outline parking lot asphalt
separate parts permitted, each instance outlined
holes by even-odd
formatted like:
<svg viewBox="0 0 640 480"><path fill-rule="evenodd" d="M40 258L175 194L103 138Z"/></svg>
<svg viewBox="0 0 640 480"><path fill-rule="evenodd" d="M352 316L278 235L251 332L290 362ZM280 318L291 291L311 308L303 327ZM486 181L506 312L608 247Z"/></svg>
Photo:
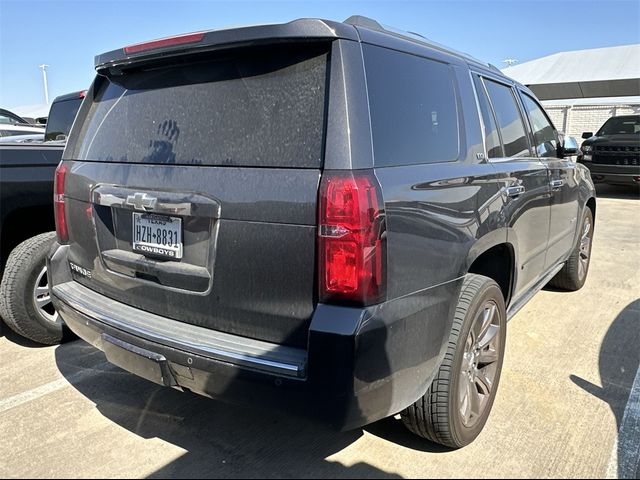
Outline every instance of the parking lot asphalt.
<svg viewBox="0 0 640 480"><path fill-rule="evenodd" d="M640 202L637 191L604 186L600 187L591 268L586 287L575 293L543 290L509 323L504 368L496 402L484 432L472 445L454 452L411 436L397 419L388 419L355 431L337 432L282 413L227 405L220 402L156 386L108 364L101 353L80 340L56 347L36 347L4 330L0 342L0 477L192 477L210 476L236 478L271 477L329 477L370 478L427 477L638 477L640 426L640 298Z"/></svg>

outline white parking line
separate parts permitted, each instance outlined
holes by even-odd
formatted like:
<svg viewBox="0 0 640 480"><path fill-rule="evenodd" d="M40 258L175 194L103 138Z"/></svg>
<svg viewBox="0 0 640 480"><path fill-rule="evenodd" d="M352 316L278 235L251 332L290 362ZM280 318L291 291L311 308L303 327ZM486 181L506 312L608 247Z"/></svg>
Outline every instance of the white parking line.
<svg viewBox="0 0 640 480"><path fill-rule="evenodd" d="M72 384L79 382L95 373L93 369L88 369L76 373L66 378L62 378L10 397L4 399L0 399L0 413L19 406L42 397L51 393L62 389Z"/></svg>
<svg viewBox="0 0 640 480"><path fill-rule="evenodd" d="M619 431L617 443L615 442L607 470L607 478L636 479L640 473L640 366L637 372L623 416Z"/></svg>

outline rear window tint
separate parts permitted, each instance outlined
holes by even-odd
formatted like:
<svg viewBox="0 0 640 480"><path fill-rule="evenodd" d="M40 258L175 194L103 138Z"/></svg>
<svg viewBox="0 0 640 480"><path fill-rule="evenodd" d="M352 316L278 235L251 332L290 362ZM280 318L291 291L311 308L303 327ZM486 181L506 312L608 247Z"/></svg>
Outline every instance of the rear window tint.
<svg viewBox="0 0 640 480"><path fill-rule="evenodd" d="M64 136L63 140L68 136L73 122L82 102L82 98L78 96L78 98L64 101L56 102L53 103L47 120L45 139L45 141L59 140L58 136Z"/></svg>
<svg viewBox="0 0 640 480"><path fill-rule="evenodd" d="M98 77L95 98L67 157L80 160L147 163L316 168L321 166L323 151L324 123L328 68L328 47L307 47L303 50L298 48L236 52L223 58L201 57L197 62L132 71L109 78Z"/></svg>
<svg viewBox="0 0 640 480"><path fill-rule="evenodd" d="M505 157L525 157L531 155L524 124L511 88L502 84L486 79L485 83L500 129L504 146Z"/></svg>
<svg viewBox="0 0 640 480"><path fill-rule="evenodd" d="M492 112L486 93L484 86L480 78L474 75L474 81L478 98L483 123L485 132L485 140L488 158L500 158L504 155L493 113Z"/></svg>
<svg viewBox="0 0 640 480"><path fill-rule="evenodd" d="M371 119L375 163L377 167L455 161L459 155L459 137L458 114L453 72L450 66L439 62L374 46L364 45L364 54Z"/></svg>

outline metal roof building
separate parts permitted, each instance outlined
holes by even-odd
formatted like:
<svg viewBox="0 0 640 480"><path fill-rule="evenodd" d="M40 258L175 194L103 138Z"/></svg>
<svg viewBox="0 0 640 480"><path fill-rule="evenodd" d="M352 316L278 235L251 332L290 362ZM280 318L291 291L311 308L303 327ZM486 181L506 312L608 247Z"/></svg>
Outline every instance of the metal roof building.
<svg viewBox="0 0 640 480"><path fill-rule="evenodd" d="M506 68L502 70L505 74L526 85L538 96L555 125L559 130L579 140L583 131L596 131L609 117L628 114L640 114L640 44L575 51L562 52Z"/></svg>
<svg viewBox="0 0 640 480"><path fill-rule="evenodd" d="M558 53L535 60L509 67L502 70L505 74L530 87L540 100L571 99L601 97L640 96L640 44L611 47Z"/></svg>

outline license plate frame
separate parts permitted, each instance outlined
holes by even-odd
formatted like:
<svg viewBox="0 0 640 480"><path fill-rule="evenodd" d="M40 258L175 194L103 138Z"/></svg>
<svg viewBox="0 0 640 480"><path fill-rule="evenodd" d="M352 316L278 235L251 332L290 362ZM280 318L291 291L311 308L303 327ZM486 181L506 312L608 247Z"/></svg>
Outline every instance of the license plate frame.
<svg viewBox="0 0 640 480"><path fill-rule="evenodd" d="M101 334L102 345L102 349L108 361L113 364L129 372L162 386L175 387L177 383L171 371L167 360L164 356L154 352L149 351L125 342L105 333Z"/></svg>
<svg viewBox="0 0 640 480"><path fill-rule="evenodd" d="M152 213L132 212L132 250L137 253L147 256L171 260L181 260L183 256L183 241L182 218ZM168 243L162 243L162 237L168 240L176 240ZM155 241L160 237L160 241Z"/></svg>

